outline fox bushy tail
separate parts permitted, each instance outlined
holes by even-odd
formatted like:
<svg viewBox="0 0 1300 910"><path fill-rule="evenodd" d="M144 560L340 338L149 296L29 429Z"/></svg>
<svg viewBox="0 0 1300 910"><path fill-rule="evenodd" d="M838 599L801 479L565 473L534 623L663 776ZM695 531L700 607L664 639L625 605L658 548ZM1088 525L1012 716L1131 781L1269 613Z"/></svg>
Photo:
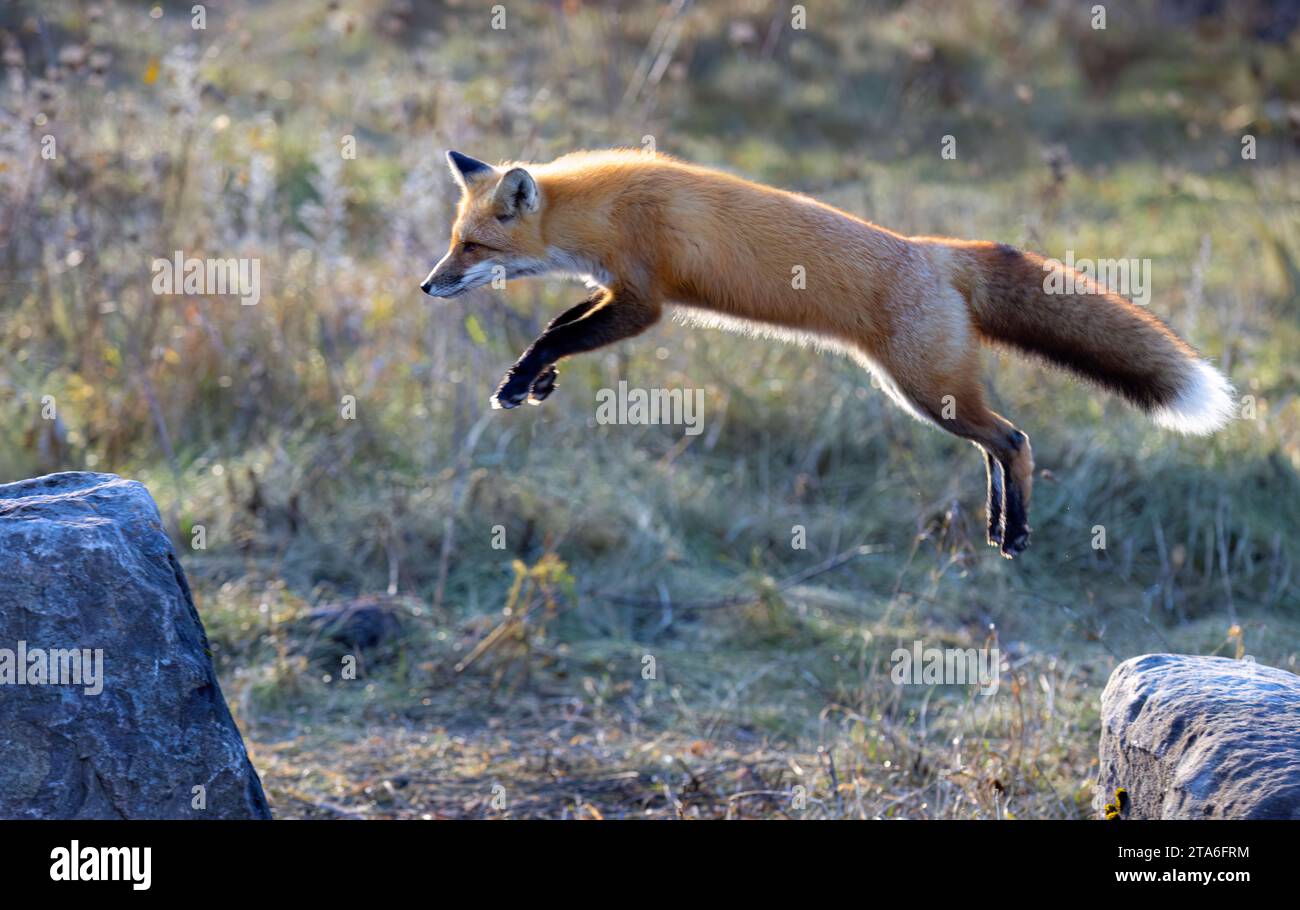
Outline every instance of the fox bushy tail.
<svg viewBox="0 0 1300 910"><path fill-rule="evenodd" d="M958 284L970 303L977 327L985 341L1033 355L1081 376L1121 396L1150 415L1158 425L1183 433L1209 434L1224 426L1233 412L1233 388L1227 379L1153 314L1121 296L1098 287L1090 278L1033 254L1000 244L974 243L957 245ZM1070 273L1062 286L1074 288L1073 293L1049 292L1047 279L1055 268Z"/></svg>

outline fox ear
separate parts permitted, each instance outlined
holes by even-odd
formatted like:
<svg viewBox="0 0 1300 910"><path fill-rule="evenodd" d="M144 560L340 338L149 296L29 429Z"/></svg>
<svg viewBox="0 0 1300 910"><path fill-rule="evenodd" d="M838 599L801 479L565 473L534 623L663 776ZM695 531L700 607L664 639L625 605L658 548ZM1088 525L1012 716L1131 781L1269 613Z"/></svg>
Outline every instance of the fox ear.
<svg viewBox="0 0 1300 910"><path fill-rule="evenodd" d="M500 217L509 217L521 214L537 212L540 204L538 188L533 176L523 168L517 167L509 170L502 177L494 193L494 198L501 209Z"/></svg>
<svg viewBox="0 0 1300 910"><path fill-rule="evenodd" d="M475 182L495 172L495 168L484 162L453 150L447 152L447 159L451 173L454 179L462 188L467 189Z"/></svg>

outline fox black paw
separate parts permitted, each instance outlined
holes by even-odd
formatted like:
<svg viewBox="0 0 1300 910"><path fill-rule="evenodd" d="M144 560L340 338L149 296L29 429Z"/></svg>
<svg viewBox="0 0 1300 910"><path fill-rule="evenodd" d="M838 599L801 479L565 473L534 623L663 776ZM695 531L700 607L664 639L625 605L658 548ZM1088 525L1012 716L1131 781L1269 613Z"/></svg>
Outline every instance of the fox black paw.
<svg viewBox="0 0 1300 910"><path fill-rule="evenodd" d="M1023 552L1028 547L1030 531L1026 528L1008 529L1004 532L1000 550L1002 555L1006 558L1011 559Z"/></svg>
<svg viewBox="0 0 1300 910"><path fill-rule="evenodd" d="M987 541L990 546L1000 547L1003 540L1003 531L999 521L995 520L990 520L987 529Z"/></svg>
<svg viewBox="0 0 1300 910"><path fill-rule="evenodd" d="M550 365L541 372L531 385L527 400L529 404L538 405L550 395L556 387L557 371L555 365Z"/></svg>
<svg viewBox="0 0 1300 910"><path fill-rule="evenodd" d="M490 400L491 408L496 409L511 409L518 406L528 399L530 387L534 379L530 377L522 377L513 373L508 373Z"/></svg>

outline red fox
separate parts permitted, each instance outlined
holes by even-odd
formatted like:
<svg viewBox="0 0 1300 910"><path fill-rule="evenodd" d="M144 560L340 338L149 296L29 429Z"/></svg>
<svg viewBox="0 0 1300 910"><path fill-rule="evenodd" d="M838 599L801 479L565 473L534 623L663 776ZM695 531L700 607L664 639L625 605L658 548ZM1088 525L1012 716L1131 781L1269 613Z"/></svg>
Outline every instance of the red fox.
<svg viewBox="0 0 1300 910"><path fill-rule="evenodd" d="M1000 243L900 235L810 198L638 149L574 152L546 164L513 163L494 166L453 151L446 156L461 193L449 249L420 286L431 296L451 298L493 280L559 272L580 276L595 292L553 320L509 370L490 402L499 409L539 403L555 390L557 361L640 334L658 321L665 305L681 308L696 321L808 341L847 352L876 375L888 394L906 411L980 447L987 470L987 540L1010 559L1026 548L1034 463L1028 436L986 405L980 374L979 343L1004 346L1067 369L1127 399L1165 427L1187 433L1210 433L1224 425L1230 415L1232 389L1227 379L1151 313L1072 270ZM1070 281L1048 285L1051 272Z"/></svg>

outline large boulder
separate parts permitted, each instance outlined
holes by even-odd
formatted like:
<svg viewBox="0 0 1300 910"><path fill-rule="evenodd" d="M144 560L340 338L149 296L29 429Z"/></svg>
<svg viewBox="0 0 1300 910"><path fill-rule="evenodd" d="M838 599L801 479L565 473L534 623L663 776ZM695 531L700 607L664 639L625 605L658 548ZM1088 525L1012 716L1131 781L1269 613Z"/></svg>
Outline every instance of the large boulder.
<svg viewBox="0 0 1300 910"><path fill-rule="evenodd" d="M71 472L0 485L0 751L0 818L270 818L261 784L220 691L204 631L183 572L150 494L141 484L109 474Z"/></svg>
<svg viewBox="0 0 1300 910"><path fill-rule="evenodd" d="M1102 696L1100 767L1094 808L1104 816L1106 804L1116 802L1116 790L1124 789L1120 818L1165 819L1245 818L1300 819L1300 676L1248 660L1153 653L1125 661L1112 674Z"/></svg>

